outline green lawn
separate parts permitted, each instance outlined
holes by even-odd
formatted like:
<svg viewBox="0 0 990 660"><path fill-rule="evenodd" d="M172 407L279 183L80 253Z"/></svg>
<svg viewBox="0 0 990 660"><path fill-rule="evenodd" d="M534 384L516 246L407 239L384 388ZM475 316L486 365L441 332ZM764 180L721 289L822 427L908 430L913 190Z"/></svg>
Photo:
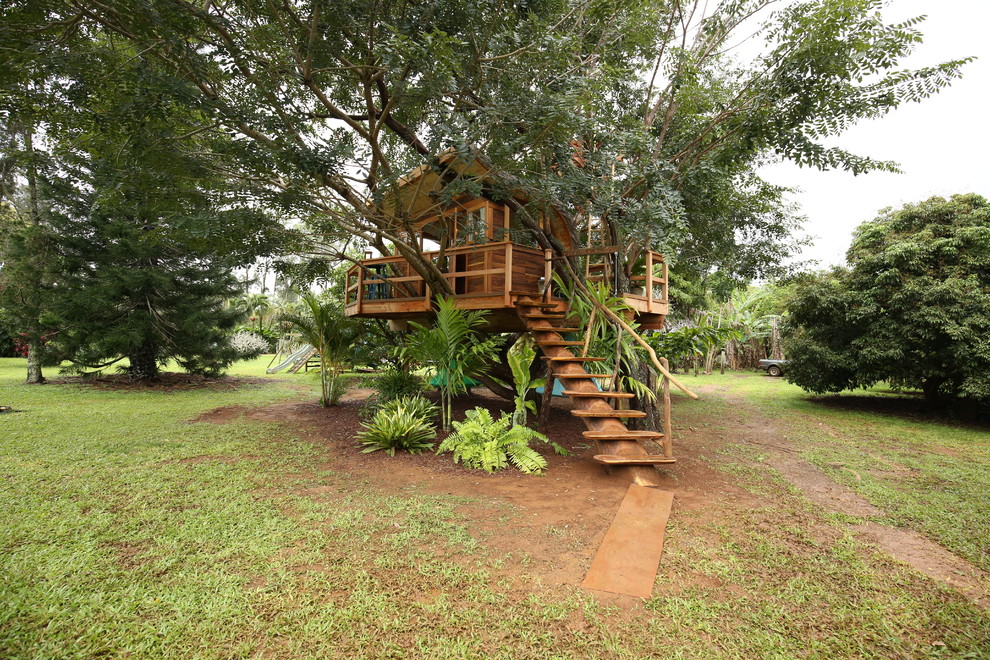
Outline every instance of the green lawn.
<svg viewBox="0 0 990 660"><path fill-rule="evenodd" d="M912 403L912 395L893 393L881 387L825 397L813 397L780 378L770 378L758 373L688 377L686 382L726 388L749 403L753 410L786 423L790 439L805 458L823 468L839 464L849 469L829 471L830 476L854 489L886 513L887 522L921 532L983 569L990 571L990 426L962 424L924 414L921 398ZM893 413L870 412L871 407L893 409Z"/></svg>
<svg viewBox="0 0 990 660"><path fill-rule="evenodd" d="M228 389L115 390L87 385L23 386L24 360L0 359L0 403L22 411L0 416L0 658L419 657L423 658L720 657L988 657L990 616L962 597L859 543L840 519L820 513L759 462L732 453L718 454L726 489L745 486L765 495L757 503L715 499L718 509L675 509L654 597L643 604L605 601L572 585L551 585L525 557L498 554L472 522L493 509L509 534L523 514L502 504L410 490L386 493L357 476L320 470L321 447L277 424L238 420L221 426L190 421L212 408L317 396L313 374ZM961 554L977 551L986 523L987 437L978 430L820 408L780 381L725 376L686 380L716 384L759 410L770 409L793 427L795 440L813 461L842 461L869 474L858 487L899 523L928 531ZM678 413L692 424L718 429L718 413L731 403L710 395L699 403L678 399ZM919 471L913 483L873 474L870 452ZM940 459L923 449L930 432L954 454ZM264 358L234 368L238 375L262 376L268 360ZM943 497L939 511L918 506L915 498ZM829 430L845 438L818 443ZM983 485L959 486L965 475ZM983 520L965 520L982 506Z"/></svg>

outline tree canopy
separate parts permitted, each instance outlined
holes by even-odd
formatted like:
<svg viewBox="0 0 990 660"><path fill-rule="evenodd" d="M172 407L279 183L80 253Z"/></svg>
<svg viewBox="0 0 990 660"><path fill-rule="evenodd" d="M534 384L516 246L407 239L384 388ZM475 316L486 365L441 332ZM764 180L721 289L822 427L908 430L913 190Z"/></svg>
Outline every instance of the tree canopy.
<svg viewBox="0 0 990 660"><path fill-rule="evenodd" d="M2 14L8 31L37 54L78 30L110 33L171 72L203 117L199 130L233 135L212 165L225 175L250 183L258 197L308 220L322 246L361 240L385 252L400 251L438 292L447 291L447 283L406 236L409 219L388 209L386 201L402 176L421 164L443 172L438 155L451 148L484 159L500 175L482 182L448 172L447 198L468 190L505 198L512 187L526 187L533 209L552 202L567 213L572 233L579 234L589 214L602 219L617 244L627 245L631 264L637 250L650 243L700 275L718 269L739 281L771 271L793 247L794 214L783 202L783 190L758 179L753 168L765 158L788 158L805 165L863 172L895 166L826 146L826 139L860 119L879 116L900 104L924 98L959 76L963 60L912 71L895 67L921 40L917 19L893 26L882 21L880 0L805 0L778 8L769 0L541 0L521 2L462 0L263 3L235 0L206 2L121 0L110 5L94 0L14 0ZM731 49L748 35L763 46L749 63L734 60ZM554 247L552 236L540 235L545 247ZM519 203L519 217L533 219Z"/></svg>
<svg viewBox="0 0 990 660"><path fill-rule="evenodd" d="M837 392L887 381L896 386L922 389L931 403L944 399L968 402L990 402L990 204L976 193L943 198L937 197L896 210L889 209L858 228L847 256L849 267L806 279L789 309L788 380L816 393Z"/></svg>

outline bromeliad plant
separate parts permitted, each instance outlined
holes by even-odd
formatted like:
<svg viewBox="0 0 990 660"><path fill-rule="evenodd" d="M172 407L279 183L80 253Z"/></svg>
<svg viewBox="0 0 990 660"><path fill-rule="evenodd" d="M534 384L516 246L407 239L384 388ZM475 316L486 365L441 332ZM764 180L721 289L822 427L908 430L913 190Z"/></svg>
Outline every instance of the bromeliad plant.
<svg viewBox="0 0 990 660"><path fill-rule="evenodd" d="M367 453L383 450L393 457L396 450L405 450L412 454L417 454L433 448L433 440L436 436L435 428L429 420L436 415L437 407L422 396L396 398L382 404L370 422L362 425L366 430L358 434L358 439L365 447L362 452Z"/></svg>
<svg viewBox="0 0 990 660"><path fill-rule="evenodd" d="M529 445L530 440L536 439L548 444L560 455L567 455L567 450L544 435L528 427L513 424L511 416L504 413L497 421L486 408L477 407L466 412L466 419L462 422L453 422L455 432L442 441L437 449L437 453L452 451L455 463L463 462L466 466L491 473L506 468L510 463L526 474L538 474L547 467L547 461Z"/></svg>

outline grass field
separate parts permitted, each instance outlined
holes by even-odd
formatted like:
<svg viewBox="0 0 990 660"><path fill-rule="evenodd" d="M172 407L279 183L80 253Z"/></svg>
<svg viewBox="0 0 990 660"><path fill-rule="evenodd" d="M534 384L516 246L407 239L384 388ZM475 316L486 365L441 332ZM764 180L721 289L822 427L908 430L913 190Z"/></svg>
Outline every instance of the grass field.
<svg viewBox="0 0 990 660"><path fill-rule="evenodd" d="M725 415L771 415L788 430L794 449L818 464L842 463L855 472L830 471L879 507L890 523L921 531L977 565L988 567L988 430L815 403L782 381L751 375L686 378L713 391L697 403L677 398L677 422L725 442L704 444L698 454L721 480L710 504L674 510L653 598L643 603L601 598L574 585L549 583L524 557L499 554L472 522L483 515L512 530L523 514L499 503L417 490L385 491L357 475L322 469L321 447L282 424L237 419L222 426L191 421L206 411L225 406L255 406L292 398L316 399L317 383L312 375L226 387L155 390L106 388L96 385L23 386L24 360L0 359L0 403L21 411L0 416L0 658L419 657L423 658L718 657L990 657L990 615L972 602L857 540L845 519L814 507L747 448L734 445ZM235 375L262 377L267 358L235 367Z"/></svg>
<svg viewBox="0 0 990 660"><path fill-rule="evenodd" d="M851 487L887 513L888 520L895 525L918 530L983 569L990 571L990 426L960 423L925 414L921 399L880 389L852 392L847 395L828 397L809 397L799 388L780 379L750 375L702 376L695 381L726 388L765 415L785 422L792 442L805 458L822 468L838 464L848 469L829 472L835 479Z"/></svg>

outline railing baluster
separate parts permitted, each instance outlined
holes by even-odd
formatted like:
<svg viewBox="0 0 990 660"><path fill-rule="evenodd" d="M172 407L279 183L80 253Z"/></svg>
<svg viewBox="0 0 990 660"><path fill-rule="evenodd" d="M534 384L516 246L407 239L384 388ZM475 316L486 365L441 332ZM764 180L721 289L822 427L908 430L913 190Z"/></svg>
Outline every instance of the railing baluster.
<svg viewBox="0 0 990 660"><path fill-rule="evenodd" d="M647 311L651 313L653 312L653 280L654 276L653 269L654 268L653 259L654 253L648 249L646 251L646 269L645 273L646 279L644 283L647 303Z"/></svg>
<svg viewBox="0 0 990 660"><path fill-rule="evenodd" d="M664 425L662 445L665 457L673 458L672 437L671 403L670 394L670 380L665 376L661 375L663 382L662 390L663 394L664 416ZM662 366L669 371L669 361L661 356L660 361Z"/></svg>
<svg viewBox="0 0 990 660"><path fill-rule="evenodd" d="M505 243L505 266L504 289L504 305L507 307L511 306L511 298L510 291L512 290L513 250L511 243Z"/></svg>

